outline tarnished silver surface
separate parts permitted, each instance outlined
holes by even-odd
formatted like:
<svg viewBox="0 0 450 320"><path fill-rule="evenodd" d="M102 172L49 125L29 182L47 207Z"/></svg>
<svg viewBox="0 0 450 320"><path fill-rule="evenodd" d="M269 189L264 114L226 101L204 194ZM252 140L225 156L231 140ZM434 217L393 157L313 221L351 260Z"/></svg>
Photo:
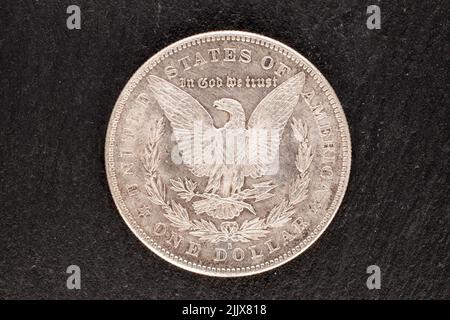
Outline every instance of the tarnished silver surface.
<svg viewBox="0 0 450 320"><path fill-rule="evenodd" d="M297 256L314 242L330 223L342 200L348 181L351 158L350 137L343 110L332 88L319 71L308 61L294 50L276 41L256 34L234 31L224 31L201 34L180 41L164 49L148 60L133 76L123 90L113 110L106 138L106 165L109 184L116 204L124 220L139 239L154 252L171 263L191 271L214 276L240 276L254 274L274 268Z"/></svg>

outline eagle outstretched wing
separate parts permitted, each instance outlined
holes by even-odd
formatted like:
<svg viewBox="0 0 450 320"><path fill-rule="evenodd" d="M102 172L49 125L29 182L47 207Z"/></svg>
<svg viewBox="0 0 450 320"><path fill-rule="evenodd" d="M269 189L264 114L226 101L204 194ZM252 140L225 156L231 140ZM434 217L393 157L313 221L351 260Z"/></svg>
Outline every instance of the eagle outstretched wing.
<svg viewBox="0 0 450 320"><path fill-rule="evenodd" d="M210 115L202 105L194 98L186 92L167 81L156 76L151 75L147 77L148 86L170 123L184 164L187 165L191 172L197 176L210 176L213 169L213 164L205 164L202 158L202 152L196 152L195 148L196 144L201 150L207 150L211 148L215 151L219 151L218 148L214 148L214 139L205 139L203 135L198 135L202 140L194 142L195 126L201 126L201 131L210 130L217 130L213 124L213 120Z"/></svg>
<svg viewBox="0 0 450 320"><path fill-rule="evenodd" d="M299 72L284 82L264 97L254 110L250 117L248 122L249 136L248 155L249 159L247 161L250 165L246 166L245 175L254 178L260 177L270 173L271 168L277 159L279 146L284 127L291 116L295 106L298 103L300 94L302 92L305 81L305 73ZM252 135L263 135L263 137L256 138L257 143L252 143Z"/></svg>

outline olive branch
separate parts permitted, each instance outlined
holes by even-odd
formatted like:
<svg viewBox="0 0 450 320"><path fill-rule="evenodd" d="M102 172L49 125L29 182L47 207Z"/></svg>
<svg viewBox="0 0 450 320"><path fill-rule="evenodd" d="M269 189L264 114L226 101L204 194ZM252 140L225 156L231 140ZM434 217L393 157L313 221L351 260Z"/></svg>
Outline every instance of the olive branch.
<svg viewBox="0 0 450 320"><path fill-rule="evenodd" d="M252 206L243 201L245 200L252 199L257 202L273 197L273 194L269 192L277 186L270 181L266 181L259 183L253 185L251 189L245 189L235 193L227 198L222 198L214 193L199 193L195 191L197 184L188 178L182 179L181 177L176 179L170 179L171 187L169 188L178 193L179 197L189 202L192 198L197 197L208 199L216 199L220 198L221 201L235 204L246 209L256 215Z"/></svg>

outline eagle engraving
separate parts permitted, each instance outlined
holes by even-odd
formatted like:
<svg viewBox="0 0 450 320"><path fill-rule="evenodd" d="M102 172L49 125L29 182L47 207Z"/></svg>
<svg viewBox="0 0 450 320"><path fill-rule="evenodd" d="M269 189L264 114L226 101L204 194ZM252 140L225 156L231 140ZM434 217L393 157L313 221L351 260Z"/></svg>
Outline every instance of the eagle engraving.
<svg viewBox="0 0 450 320"><path fill-rule="evenodd" d="M245 177L260 178L270 174L274 164L278 159L278 150L283 131L297 104L305 82L305 73L299 72L282 83L274 89L259 102L247 121L241 103L231 98L224 98L214 101L213 107L228 114L228 120L222 128L215 127L213 119L206 109L190 94L162 78L152 75L147 77L148 87L170 123L182 161L189 169L192 174L198 177L207 177L208 181L204 193L200 195L203 199L195 201L191 204L197 214L205 213L214 218L227 220L238 216L245 209L256 215L252 205L244 201L253 198L255 202L269 198L274 194L268 192L276 187L269 180L253 185L253 189L243 189ZM237 140L227 144L230 136L234 136ZM199 127L208 134L198 134ZM205 160L205 149L208 156Z"/></svg>

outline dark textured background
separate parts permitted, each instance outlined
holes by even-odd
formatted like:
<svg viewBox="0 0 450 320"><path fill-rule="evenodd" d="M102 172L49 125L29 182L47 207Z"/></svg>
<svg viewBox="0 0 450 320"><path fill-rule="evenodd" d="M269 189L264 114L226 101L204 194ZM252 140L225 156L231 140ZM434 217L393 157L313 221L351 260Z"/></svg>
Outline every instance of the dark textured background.
<svg viewBox="0 0 450 320"><path fill-rule="evenodd" d="M181 2L161 1L2 1L0 17L1 83L0 188L0 298L256 298L279 299L332 298L450 298L449 111L449 1L185 1ZM195 275L170 265L146 249L128 229L115 207L107 185L103 158L104 138L110 114L120 91L137 68L159 50L177 40L202 31L234 29L256 32L276 39L294 48L316 65L333 86L343 105L350 127L353 149L352 173L346 197L335 219L319 241L298 258L275 270L256 276L237 279L219 279ZM71 264L80 265L82 272L82 290L67 291L65 268ZM366 267L373 263L382 268L382 290L369 291L366 287ZM82 30L69 31L66 27L66 9L69 4L81 5ZM367 4L380 4L382 15L382 30L367 30Z"/></svg>

